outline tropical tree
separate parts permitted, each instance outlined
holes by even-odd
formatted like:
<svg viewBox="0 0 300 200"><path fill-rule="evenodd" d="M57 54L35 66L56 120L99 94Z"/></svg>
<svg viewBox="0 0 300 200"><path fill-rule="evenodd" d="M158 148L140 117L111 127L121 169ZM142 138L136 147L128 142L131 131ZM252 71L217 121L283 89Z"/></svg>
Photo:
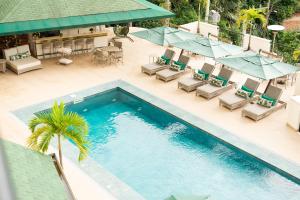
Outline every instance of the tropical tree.
<svg viewBox="0 0 300 200"><path fill-rule="evenodd" d="M88 142L87 138L88 132L88 127L87 123L84 118L77 114L73 112L68 112L65 110L65 106L63 102L59 104L55 102L50 112L45 111L37 114L29 123L29 127L32 133L30 137L28 137L27 142L28 147L34 150L42 152L46 152L52 139L56 136L58 143L59 159L61 166L63 166L62 159L62 150L61 139L64 138L71 140L75 144L79 150L79 155L78 160L81 161L87 156L88 152Z"/></svg>
<svg viewBox="0 0 300 200"><path fill-rule="evenodd" d="M249 36L248 51L250 48L251 37L252 35L253 25L258 22L262 24L262 26L265 26L267 21L263 11L265 11L261 9L252 8L248 9L244 9L240 11L239 16L237 20L237 25L239 26L243 25L243 28L247 29L248 27L249 31Z"/></svg>

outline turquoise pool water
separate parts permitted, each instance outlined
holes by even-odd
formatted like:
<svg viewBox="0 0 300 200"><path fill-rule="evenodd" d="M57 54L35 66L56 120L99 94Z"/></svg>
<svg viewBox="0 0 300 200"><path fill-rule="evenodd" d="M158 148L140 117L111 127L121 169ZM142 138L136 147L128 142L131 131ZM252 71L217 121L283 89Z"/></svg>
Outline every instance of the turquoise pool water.
<svg viewBox="0 0 300 200"><path fill-rule="evenodd" d="M81 103L69 105L68 109L83 115L88 121L90 128L89 138L91 142L90 157L139 193L147 200L163 200L171 194L185 194L210 195L213 200L300 200L300 186L286 177L274 171L270 166L198 129L171 115L119 89L115 89L100 95L92 97Z"/></svg>

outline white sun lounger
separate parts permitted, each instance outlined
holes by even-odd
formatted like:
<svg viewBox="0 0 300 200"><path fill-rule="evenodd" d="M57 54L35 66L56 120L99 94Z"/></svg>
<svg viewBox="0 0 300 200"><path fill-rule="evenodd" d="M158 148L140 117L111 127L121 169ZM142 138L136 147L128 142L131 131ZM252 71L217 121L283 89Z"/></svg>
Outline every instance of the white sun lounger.
<svg viewBox="0 0 300 200"><path fill-rule="evenodd" d="M207 99L210 99L220 95L225 92L235 87L235 83L229 81L231 77L233 72L231 72L233 71L223 67L220 72L218 76L220 76L227 80L229 80L228 81L227 85L220 87L215 86L210 84L206 84L197 88L196 91L196 96L201 96Z"/></svg>
<svg viewBox="0 0 300 200"><path fill-rule="evenodd" d="M190 59L190 57L183 55L181 55L178 60L179 61L182 63L184 63L186 66L184 70L177 71L170 69L165 69L156 73L156 79L158 79L167 82L176 79L182 75L186 71L188 63Z"/></svg>
<svg viewBox="0 0 300 200"><path fill-rule="evenodd" d="M192 76L190 77L188 77L178 81L178 88L180 88L186 91L186 92L190 92L196 90L196 88L205 84L207 84L208 80L199 80L194 78L194 74L197 73L194 71ZM209 78L216 67L207 63L205 63L202 68L201 70L206 73L209 74Z"/></svg>
<svg viewBox="0 0 300 200"><path fill-rule="evenodd" d="M219 99L219 106L223 106L227 108L232 111L233 110L244 106L250 102L252 102L256 100L258 96L255 96L255 94L260 84L259 82L252 79L248 78L245 83L244 86L254 91L254 93L253 97L249 98L251 97L247 98L247 99L240 96L238 96L234 93L231 93L222 95Z"/></svg>
<svg viewBox="0 0 300 200"><path fill-rule="evenodd" d="M247 117L256 121L262 119L279 110L286 107L287 104L284 102L279 100L281 96L283 91L280 88L270 85L265 93L267 96L277 100L277 103L273 106L270 108L269 108L256 104L247 105L242 111L242 115L243 117Z"/></svg>
<svg viewBox="0 0 300 200"><path fill-rule="evenodd" d="M152 63L146 64L141 67L141 69L142 73L146 73L147 74L150 76L156 74L156 72L160 71L164 69L167 69L169 65L160 65L154 62ZM170 61L172 61L175 55L175 52L173 50L167 49L166 50L164 54L164 56L170 59Z"/></svg>

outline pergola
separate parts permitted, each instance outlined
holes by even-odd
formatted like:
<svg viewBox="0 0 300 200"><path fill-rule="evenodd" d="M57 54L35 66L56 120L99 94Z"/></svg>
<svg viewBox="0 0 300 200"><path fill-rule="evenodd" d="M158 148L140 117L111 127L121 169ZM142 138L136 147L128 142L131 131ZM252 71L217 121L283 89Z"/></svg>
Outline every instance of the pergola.
<svg viewBox="0 0 300 200"><path fill-rule="evenodd" d="M127 23L132 22L153 19L169 18L174 16L174 14L145 0L75 0L70 1L66 0L2 0L0 3L0 36L39 32L53 30L57 30L87 26L115 24Z"/></svg>

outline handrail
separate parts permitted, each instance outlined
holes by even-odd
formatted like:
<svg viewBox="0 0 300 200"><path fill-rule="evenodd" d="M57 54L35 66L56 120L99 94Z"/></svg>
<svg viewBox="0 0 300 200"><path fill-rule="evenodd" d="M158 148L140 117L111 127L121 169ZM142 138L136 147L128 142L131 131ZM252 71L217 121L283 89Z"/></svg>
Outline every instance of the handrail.
<svg viewBox="0 0 300 200"><path fill-rule="evenodd" d="M60 164L57 159L56 155L54 153L49 155L51 156L51 157L56 168L59 175L65 184L66 186L67 191L69 195L69 199L72 200L76 200L76 199L67 180L62 168Z"/></svg>

